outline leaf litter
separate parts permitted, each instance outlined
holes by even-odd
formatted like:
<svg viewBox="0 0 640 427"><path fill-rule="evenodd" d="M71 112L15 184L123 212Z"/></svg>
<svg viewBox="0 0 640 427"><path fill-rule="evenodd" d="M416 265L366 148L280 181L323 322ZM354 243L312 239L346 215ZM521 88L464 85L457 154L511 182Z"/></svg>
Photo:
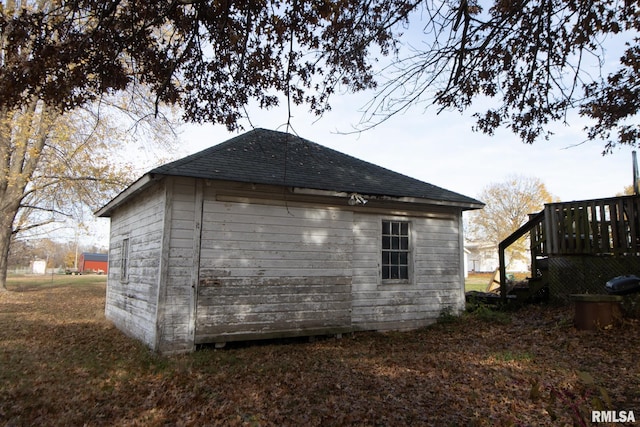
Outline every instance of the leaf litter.
<svg viewBox="0 0 640 427"><path fill-rule="evenodd" d="M204 347L191 354L167 357L154 354L113 327L103 316L105 288L103 280L77 286L70 284L20 288L0 295L0 425L13 426L41 425L200 426L341 426L463 425L482 426L590 425L590 410L633 411L640 420L640 323L627 318L622 326L608 330L580 331L572 326L573 308L537 305L506 313L495 323L490 317L471 314L415 331L378 333L364 332L346 335L341 339L269 341L231 345L224 349Z"/></svg>

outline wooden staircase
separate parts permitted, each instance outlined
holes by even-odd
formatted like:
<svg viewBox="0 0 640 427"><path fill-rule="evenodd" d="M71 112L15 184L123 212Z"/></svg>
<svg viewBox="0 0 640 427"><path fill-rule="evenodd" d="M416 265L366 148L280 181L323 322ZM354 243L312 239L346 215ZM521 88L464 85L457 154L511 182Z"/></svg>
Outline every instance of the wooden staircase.
<svg viewBox="0 0 640 427"><path fill-rule="evenodd" d="M544 210L536 214L532 214L526 223L500 243L498 248L499 254L500 296L502 301L506 302L508 295L514 296L518 302L544 299L548 294L548 268L547 257L545 251L546 242L544 228L545 211ZM531 265L532 277L527 279L525 284L520 283L515 285L510 284L507 280L505 256L506 249L522 237L528 233L531 233Z"/></svg>

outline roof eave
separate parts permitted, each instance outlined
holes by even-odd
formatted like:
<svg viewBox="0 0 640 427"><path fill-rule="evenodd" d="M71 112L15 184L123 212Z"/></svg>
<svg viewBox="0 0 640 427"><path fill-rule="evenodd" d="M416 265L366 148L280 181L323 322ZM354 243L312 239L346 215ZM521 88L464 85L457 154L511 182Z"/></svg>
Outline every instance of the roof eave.
<svg viewBox="0 0 640 427"><path fill-rule="evenodd" d="M157 180L158 176L154 174L147 173L140 178L120 193L104 206L95 212L94 214L99 217L110 217L112 211L127 201L130 197L148 187L153 182Z"/></svg>
<svg viewBox="0 0 640 427"><path fill-rule="evenodd" d="M325 196L334 197L351 197L352 194L358 194L369 200L376 200L425 205L432 205L455 208L465 210L483 209L485 203L477 202L448 201L406 196L402 197L397 196L375 195L370 195L353 192L349 192L330 190L323 190L297 187L293 187L291 192L298 194Z"/></svg>
<svg viewBox="0 0 640 427"><path fill-rule="evenodd" d="M428 205L434 205L461 209L466 210L482 209L485 205L483 203L456 201L452 201L431 199L415 197L374 196L376 198L382 200L388 200L402 203L406 203Z"/></svg>

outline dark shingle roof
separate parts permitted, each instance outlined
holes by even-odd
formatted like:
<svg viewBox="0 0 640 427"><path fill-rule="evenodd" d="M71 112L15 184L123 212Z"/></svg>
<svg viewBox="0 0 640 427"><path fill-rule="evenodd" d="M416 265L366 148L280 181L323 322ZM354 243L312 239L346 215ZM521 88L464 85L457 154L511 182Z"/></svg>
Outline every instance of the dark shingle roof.
<svg viewBox="0 0 640 427"><path fill-rule="evenodd" d="M108 254L90 253L84 253L82 254L83 256L85 261L93 261L108 262Z"/></svg>
<svg viewBox="0 0 640 427"><path fill-rule="evenodd" d="M367 195L402 197L413 197L453 203L483 205L479 201L392 171L287 133L263 129L255 129L182 159L154 168L149 174L170 175L276 185L343 192L355 192Z"/></svg>

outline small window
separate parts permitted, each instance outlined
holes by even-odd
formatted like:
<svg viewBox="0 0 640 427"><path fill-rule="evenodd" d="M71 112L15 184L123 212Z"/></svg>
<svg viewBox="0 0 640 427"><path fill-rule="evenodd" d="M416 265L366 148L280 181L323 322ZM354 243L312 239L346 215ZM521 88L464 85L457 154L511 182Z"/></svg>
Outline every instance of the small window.
<svg viewBox="0 0 640 427"><path fill-rule="evenodd" d="M122 242L121 253L121 272L120 277L121 281L127 281L129 274L129 239L125 238Z"/></svg>
<svg viewBox="0 0 640 427"><path fill-rule="evenodd" d="M410 256L409 243L409 223L400 221L382 221L382 280L401 280L405 281L409 279L409 260Z"/></svg>

